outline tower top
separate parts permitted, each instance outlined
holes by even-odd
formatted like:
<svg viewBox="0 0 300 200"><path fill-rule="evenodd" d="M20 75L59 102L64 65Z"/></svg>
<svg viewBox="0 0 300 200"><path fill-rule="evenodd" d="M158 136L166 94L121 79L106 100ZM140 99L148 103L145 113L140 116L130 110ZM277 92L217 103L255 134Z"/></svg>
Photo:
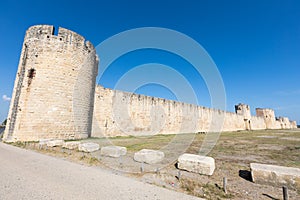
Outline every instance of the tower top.
<svg viewBox="0 0 300 200"><path fill-rule="evenodd" d="M25 41L38 39L41 40L55 40L60 41L65 44L71 45L77 48L83 47L85 49L89 51L91 51L95 50L95 49L91 42L85 40L85 38L77 33L73 31L60 27L58 29L58 33L56 36L54 33L55 27L52 25L34 25L29 28L26 32Z"/></svg>

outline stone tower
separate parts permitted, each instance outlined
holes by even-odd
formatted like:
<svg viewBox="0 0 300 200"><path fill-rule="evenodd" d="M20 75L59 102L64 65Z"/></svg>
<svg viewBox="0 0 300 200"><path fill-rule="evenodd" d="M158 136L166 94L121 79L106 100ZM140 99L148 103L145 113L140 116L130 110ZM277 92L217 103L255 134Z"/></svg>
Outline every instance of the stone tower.
<svg viewBox="0 0 300 200"><path fill-rule="evenodd" d="M260 117L264 118L266 124L266 128L269 129L274 129L275 126L276 128L275 122L276 122L274 110L266 108L256 108L256 115Z"/></svg>
<svg viewBox="0 0 300 200"><path fill-rule="evenodd" d="M240 103L237 105L235 105L235 110L236 114L241 115L244 117L245 127L246 130L251 130L251 115L250 106L245 104Z"/></svg>
<svg viewBox="0 0 300 200"><path fill-rule="evenodd" d="M58 28L58 34L54 36L54 27L47 25L37 25L29 28L26 33L23 45L13 91L4 138L5 141L36 141L40 139L54 138L61 139L78 139L88 137L91 133L95 86L95 80L97 75L98 65L98 59L93 45L75 32L62 28Z"/></svg>

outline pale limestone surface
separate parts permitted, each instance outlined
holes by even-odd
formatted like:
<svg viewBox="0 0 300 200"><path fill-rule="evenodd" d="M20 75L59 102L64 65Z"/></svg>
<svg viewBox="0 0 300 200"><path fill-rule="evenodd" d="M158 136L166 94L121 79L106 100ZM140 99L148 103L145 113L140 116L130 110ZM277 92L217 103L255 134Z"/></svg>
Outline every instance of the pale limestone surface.
<svg viewBox="0 0 300 200"><path fill-rule="evenodd" d="M192 154L182 154L178 159L177 167L180 169L185 170L191 172L207 175L212 175L215 169L215 160L211 157L203 156Z"/></svg>
<svg viewBox="0 0 300 200"><path fill-rule="evenodd" d="M266 125L265 121L263 117L253 116L251 116L251 121L250 119L251 126L251 130L264 130L266 129Z"/></svg>
<svg viewBox="0 0 300 200"><path fill-rule="evenodd" d="M125 155L126 155L127 151L127 148L126 147L116 146L104 146L106 147L101 147L101 155L112 157L116 157L115 158Z"/></svg>
<svg viewBox="0 0 300 200"><path fill-rule="evenodd" d="M240 115L244 116L245 121L246 120L250 120L251 118L250 106L245 104L240 103L237 105L235 105L235 110L238 115Z"/></svg>
<svg viewBox="0 0 300 200"><path fill-rule="evenodd" d="M49 25L37 25L31 27L26 31L13 91L9 112L7 119L7 126L4 136L4 141L37 141L42 138L45 139L51 138L56 139L77 139L86 138L90 135L93 112L95 81L97 75L98 61L93 45L85 40L82 36L72 31L62 28L58 28L58 35L54 35L54 27Z"/></svg>
<svg viewBox="0 0 300 200"><path fill-rule="evenodd" d="M274 110L265 108L256 108L256 114L258 117L262 117L265 121L266 127L268 129L273 129L275 128L276 130L276 123L275 114Z"/></svg>
<svg viewBox="0 0 300 200"><path fill-rule="evenodd" d="M134 159L135 161L150 164L154 164L159 162L163 160L165 155L163 155L165 154L161 151L146 149L142 149L134 154Z"/></svg>
<svg viewBox="0 0 300 200"><path fill-rule="evenodd" d="M78 149L78 147L81 142L77 141L72 141L68 142L64 142L63 147L63 148L72 150L77 149Z"/></svg>
<svg viewBox="0 0 300 200"><path fill-rule="evenodd" d="M297 123L298 122L294 121L289 122L291 123L291 128L296 129L297 127Z"/></svg>
<svg viewBox="0 0 300 200"><path fill-rule="evenodd" d="M286 117L280 117L276 119L277 123L278 121L280 125L276 125L280 128L278 129L292 129L297 128L297 125L295 121L291 121Z"/></svg>
<svg viewBox="0 0 300 200"><path fill-rule="evenodd" d="M282 187L280 186L286 186L292 189L295 189L300 190L300 169L298 168L287 167L274 165L261 164L257 163L250 163L251 173L253 182L261 184L265 184L270 185Z"/></svg>
<svg viewBox="0 0 300 200"><path fill-rule="evenodd" d="M49 140L51 141L47 141L46 144L48 147L52 147L61 146L64 144L64 140Z"/></svg>
<svg viewBox="0 0 300 200"><path fill-rule="evenodd" d="M47 145L47 141L48 142L54 139L40 139L39 141L39 145Z"/></svg>
<svg viewBox="0 0 300 200"><path fill-rule="evenodd" d="M91 152L98 151L100 148L99 144L90 142L91 143L83 143L79 144L78 149L79 151L88 152L88 153Z"/></svg>
<svg viewBox="0 0 300 200"><path fill-rule="evenodd" d="M145 135L184 133L207 132L245 130L244 117L233 113L180 102L142 95L114 90L109 89L97 85L95 94L94 115L92 137L115 136L125 136L132 135L136 136ZM263 119L261 122L264 123ZM224 126L222 126L224 121Z"/></svg>
<svg viewBox="0 0 300 200"><path fill-rule="evenodd" d="M132 135L136 136L162 134L186 133L227 131L250 130L275 129L286 128L291 126L280 126L280 122L276 121L274 111L270 109L258 109L256 113L260 116L251 116L249 105L242 104L236 105L237 113L233 113L180 102L142 95L114 90L109 89L98 85L95 92L94 115L92 137L115 136L125 136ZM268 116L266 120L265 114Z"/></svg>
<svg viewBox="0 0 300 200"><path fill-rule="evenodd" d="M290 121L289 118L285 117L281 117L275 118L275 114L274 110L270 109L262 108L257 108L256 111L256 115L264 119L266 127L266 129L290 129L297 128L297 123L296 125L295 121Z"/></svg>
<svg viewBox="0 0 300 200"><path fill-rule="evenodd" d="M252 130L253 123L252 125L251 122L251 117L250 106L245 104L239 103L241 104L235 105L235 108L236 114L241 115L244 117L244 122L246 131L247 130Z"/></svg>

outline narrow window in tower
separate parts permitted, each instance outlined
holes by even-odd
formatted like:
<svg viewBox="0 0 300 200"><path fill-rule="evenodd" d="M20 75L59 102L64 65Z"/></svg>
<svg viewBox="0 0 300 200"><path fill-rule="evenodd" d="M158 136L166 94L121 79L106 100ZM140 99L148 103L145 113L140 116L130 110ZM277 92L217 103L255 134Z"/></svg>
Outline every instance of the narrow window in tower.
<svg viewBox="0 0 300 200"><path fill-rule="evenodd" d="M35 77L36 71L34 68L32 68L28 70L28 79L29 77L28 82L28 87L31 83L33 78Z"/></svg>
<svg viewBox="0 0 300 200"><path fill-rule="evenodd" d="M32 79L34 76L35 78L35 70L36 69L32 68L28 70L28 77Z"/></svg>

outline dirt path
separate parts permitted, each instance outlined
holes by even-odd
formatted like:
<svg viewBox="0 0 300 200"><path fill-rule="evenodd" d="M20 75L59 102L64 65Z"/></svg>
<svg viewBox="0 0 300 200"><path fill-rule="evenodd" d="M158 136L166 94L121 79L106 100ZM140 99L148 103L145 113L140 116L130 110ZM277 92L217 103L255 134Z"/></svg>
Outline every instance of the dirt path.
<svg viewBox="0 0 300 200"><path fill-rule="evenodd" d="M11 146L0 142L0 200L13 199L101 199L164 199L200 199L194 197L137 181L129 178L114 174L99 168L84 166L61 159L52 157L34 152Z"/></svg>

